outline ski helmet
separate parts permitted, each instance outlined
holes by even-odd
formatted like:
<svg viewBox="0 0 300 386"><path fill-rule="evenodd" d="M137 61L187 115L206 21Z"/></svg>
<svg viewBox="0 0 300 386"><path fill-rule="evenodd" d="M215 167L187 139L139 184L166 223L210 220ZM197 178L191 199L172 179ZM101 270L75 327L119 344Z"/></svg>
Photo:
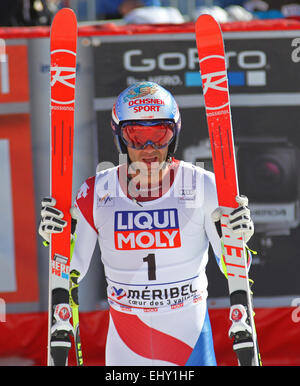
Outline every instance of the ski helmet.
<svg viewBox="0 0 300 386"><path fill-rule="evenodd" d="M172 156L177 149L181 127L181 118L177 103L171 93L156 83L146 81L136 83L130 86L119 95L112 109L112 114L111 125L117 148L120 153L127 153L127 148L121 137L121 126L126 122L135 122L140 125L151 126L156 121L171 121L175 124L174 129L174 139L169 145L168 152L168 156Z"/></svg>

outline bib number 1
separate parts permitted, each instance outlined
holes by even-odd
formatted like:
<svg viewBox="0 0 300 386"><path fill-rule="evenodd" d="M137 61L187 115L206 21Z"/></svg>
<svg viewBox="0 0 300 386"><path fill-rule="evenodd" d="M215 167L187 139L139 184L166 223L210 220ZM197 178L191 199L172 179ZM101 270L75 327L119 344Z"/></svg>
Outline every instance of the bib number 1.
<svg viewBox="0 0 300 386"><path fill-rule="evenodd" d="M152 254L148 254L145 258L144 256L143 261L144 262L148 263L148 280L156 280L156 268L155 255L154 253L150 253Z"/></svg>

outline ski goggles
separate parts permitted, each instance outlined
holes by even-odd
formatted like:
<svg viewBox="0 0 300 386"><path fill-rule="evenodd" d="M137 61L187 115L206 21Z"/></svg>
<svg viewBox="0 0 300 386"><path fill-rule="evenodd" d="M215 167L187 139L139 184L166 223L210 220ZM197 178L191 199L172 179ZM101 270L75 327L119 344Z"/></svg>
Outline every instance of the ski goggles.
<svg viewBox="0 0 300 386"><path fill-rule="evenodd" d="M149 145L156 149L161 149L167 146L171 143L174 138L175 126L174 122L170 121L159 121L157 122L142 122L144 123L135 122L125 123L121 125L121 136L126 146L139 150L145 149Z"/></svg>

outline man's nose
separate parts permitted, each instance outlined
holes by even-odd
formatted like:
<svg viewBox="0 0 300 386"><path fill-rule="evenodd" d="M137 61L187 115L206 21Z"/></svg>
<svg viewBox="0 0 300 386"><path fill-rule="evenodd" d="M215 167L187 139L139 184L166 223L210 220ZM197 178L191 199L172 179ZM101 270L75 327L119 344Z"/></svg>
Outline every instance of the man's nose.
<svg viewBox="0 0 300 386"><path fill-rule="evenodd" d="M153 144L152 143L148 143L148 145L147 143L143 150L149 151L153 151L154 149Z"/></svg>

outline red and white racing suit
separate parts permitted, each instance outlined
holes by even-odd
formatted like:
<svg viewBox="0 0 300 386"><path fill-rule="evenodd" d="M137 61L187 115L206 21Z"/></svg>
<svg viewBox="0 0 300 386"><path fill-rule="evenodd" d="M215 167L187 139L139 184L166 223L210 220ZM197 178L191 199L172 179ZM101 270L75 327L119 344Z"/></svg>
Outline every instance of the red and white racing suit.
<svg viewBox="0 0 300 386"><path fill-rule="evenodd" d="M77 239L71 264L71 270L76 269L81 273L80 280L84 277L88 269L95 245L98 239L107 282L107 296L110 307L110 318L106 348L106 365L216 365L211 330L207 310L207 279L205 270L208 260L208 248L210 242L218 261L221 256L221 248L220 239L211 218L211 213L217 206L216 188L213 174L186 162L173 160L175 176L170 188L159 197L138 203L130 198L120 182L120 166L103 171L85 181L78 193L75 204L79 209L80 214L76 229Z"/></svg>

